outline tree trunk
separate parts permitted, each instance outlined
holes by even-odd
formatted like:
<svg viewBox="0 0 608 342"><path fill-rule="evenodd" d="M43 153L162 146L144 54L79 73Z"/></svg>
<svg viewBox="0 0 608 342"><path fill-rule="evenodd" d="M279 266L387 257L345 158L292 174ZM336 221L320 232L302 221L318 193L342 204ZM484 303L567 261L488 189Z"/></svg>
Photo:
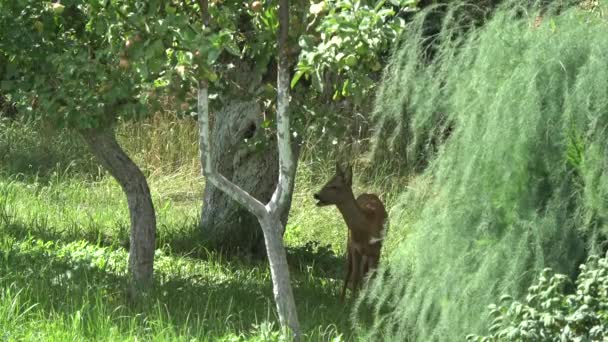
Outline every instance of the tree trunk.
<svg viewBox="0 0 608 342"><path fill-rule="evenodd" d="M127 155L117 142L113 132L91 129L87 129L80 132L93 154L118 182L127 196L131 225L128 269L131 276L130 292L132 299L136 300L150 289L153 283L153 265L155 249L156 219L151 194L145 176L139 168Z"/></svg>
<svg viewBox="0 0 608 342"><path fill-rule="evenodd" d="M273 293L280 321L281 327L289 327L295 341L299 341L300 337L300 329L296 307L290 280L289 269L284 246L282 233L284 230L284 225L279 218L272 214L268 214L261 218L259 222L264 232L265 243L273 282Z"/></svg>
<svg viewBox="0 0 608 342"><path fill-rule="evenodd" d="M215 170L263 203L269 202L278 180L278 154L276 136L267 134L262 126L264 118L259 104L254 101L236 100L216 113L214 126L210 139L212 151L223 151L212 155L212 164ZM259 256L264 254L264 242L263 235L256 217L208 181L205 186L201 223L201 229L211 245L223 250L250 252ZM253 141L261 142L265 147L252 148ZM288 212L282 214L282 223L286 223Z"/></svg>
<svg viewBox="0 0 608 342"><path fill-rule="evenodd" d="M269 201L265 204L235 183L228 179L216 169L212 161L214 155L209 132L210 121L209 117L208 84L205 79L199 82L197 94L201 160L203 173L208 183L212 184L257 217L262 228L270 266L273 285L273 291L282 330L291 332L294 341L300 341L300 329L297 316L297 312L289 278L289 272L283 240L284 227L281 218L287 216L294 186L294 181L296 170L296 162L291 142L291 136L289 114L289 75L287 65L287 44L289 20L288 0L280 0L279 13L279 32L278 41L279 55L277 87L277 111L276 115L278 148L278 181ZM244 137L237 135L236 140L253 136L260 125L252 125L246 119L244 129L241 121L232 122L237 128L237 132L246 132ZM206 11L206 4L203 0L201 6L204 18ZM234 111L241 112L247 111L245 107L239 107Z"/></svg>

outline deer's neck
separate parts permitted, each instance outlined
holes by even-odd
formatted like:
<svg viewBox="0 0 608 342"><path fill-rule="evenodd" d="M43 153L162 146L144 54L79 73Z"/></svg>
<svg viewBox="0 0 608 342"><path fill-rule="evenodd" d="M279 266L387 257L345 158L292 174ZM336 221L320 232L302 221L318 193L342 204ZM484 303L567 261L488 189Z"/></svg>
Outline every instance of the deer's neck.
<svg viewBox="0 0 608 342"><path fill-rule="evenodd" d="M366 233L367 219L357 202L351 190L348 195L346 200L338 205L337 206L343 217L349 229L356 235L359 233Z"/></svg>

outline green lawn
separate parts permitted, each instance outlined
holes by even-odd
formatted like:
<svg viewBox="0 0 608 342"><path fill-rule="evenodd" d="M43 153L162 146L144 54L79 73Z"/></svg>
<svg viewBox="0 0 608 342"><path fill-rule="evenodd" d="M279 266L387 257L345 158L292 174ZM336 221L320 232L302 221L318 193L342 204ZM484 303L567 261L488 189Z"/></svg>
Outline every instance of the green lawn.
<svg viewBox="0 0 608 342"><path fill-rule="evenodd" d="M126 201L118 185L107 176L95 181L55 173L43 179L32 176L2 176L0 180L0 339L8 341L36 340L53 341L80 340L135 340L262 341L279 339L269 271L266 262L236 258L229 260L205 249L196 224L199 213L203 186L202 179L186 174L149 176L158 218L157 257L155 267L155 291L146 307L128 307L125 290L129 222ZM316 209L310 195L311 174L299 172L297 193L286 238L295 294L303 329L309 341L352 340L349 318L350 304L342 305L337 298L341 284L346 229L336 209Z"/></svg>
<svg viewBox="0 0 608 342"><path fill-rule="evenodd" d="M129 219L126 199L118 184L98 166L77 136L66 131L47 132L37 123L0 121L0 341L134 340L227 341L271 341L280 339L267 260L253 260L247 255L227 257L207 249L197 224L201 209L204 180L200 175L196 124L191 119L162 114L142 123L121 123L117 129L120 143L148 176L157 215L157 255L155 265L155 290L146 307L135 308L129 305L126 295L126 268L129 239ZM307 341L355 341L350 319L353 302L339 303L339 294L342 285L347 229L336 207L316 208L312 195L334 172L333 160L321 160L304 155L299 166L292 208L285 238L299 317ZM364 186L365 190L391 189L390 193L398 193L398 182L387 176L386 181ZM384 253L393 249L398 239L389 235ZM394 198L383 193L389 209ZM356 186L355 193L361 193L363 187Z"/></svg>

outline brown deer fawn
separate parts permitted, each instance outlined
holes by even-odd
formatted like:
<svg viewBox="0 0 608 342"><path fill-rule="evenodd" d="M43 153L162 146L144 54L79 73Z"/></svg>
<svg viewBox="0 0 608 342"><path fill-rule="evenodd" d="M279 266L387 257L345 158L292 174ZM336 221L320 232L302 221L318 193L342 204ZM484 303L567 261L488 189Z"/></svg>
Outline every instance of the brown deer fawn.
<svg viewBox="0 0 608 342"><path fill-rule="evenodd" d="M352 279L352 291L356 293L364 277L371 271L375 270L379 263L381 248L388 229L388 215L382 201L375 194L362 194L355 199L352 189L352 165L343 168L336 163L336 173L318 193L314 194L318 206L336 205L343 217L349 230L347 245L347 266L343 289L340 298L343 302L348 282Z"/></svg>

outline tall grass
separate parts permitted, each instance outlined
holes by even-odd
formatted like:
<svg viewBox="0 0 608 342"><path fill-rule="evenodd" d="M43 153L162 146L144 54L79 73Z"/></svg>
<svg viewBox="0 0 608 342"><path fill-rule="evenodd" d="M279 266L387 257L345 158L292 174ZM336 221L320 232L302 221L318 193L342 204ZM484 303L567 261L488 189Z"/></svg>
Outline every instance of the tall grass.
<svg viewBox="0 0 608 342"><path fill-rule="evenodd" d="M360 312L370 304L375 308L376 316L372 328L361 330L371 339L402 341L439 341L462 340L467 333L482 333L487 326L486 305L496 302L505 291L520 297L534 278L545 266L573 275L587 253L597 253L608 235L608 173L608 139L608 60L604 57L608 47L608 22L574 6L546 10L538 21L539 12L524 2L510 1L503 5L483 27L473 27L461 14L467 10L458 4L447 7L442 29L436 40L436 55L429 65L425 55L426 42L421 41L425 12L412 23L388 69L376 105L375 117L379 120L379 137L393 138L388 144L399 157L415 161L419 153L435 157L417 183L401 195L394 210L404 214L393 220L392 234L407 236L391 254L378 280L360 303Z"/></svg>
<svg viewBox="0 0 608 342"><path fill-rule="evenodd" d="M118 140L126 151L132 156L137 163L150 172L161 174L187 173L193 175L199 175L201 166L198 150L198 130L196 122L192 117L180 115L168 112L157 113L143 122L121 122L117 127Z"/></svg>

